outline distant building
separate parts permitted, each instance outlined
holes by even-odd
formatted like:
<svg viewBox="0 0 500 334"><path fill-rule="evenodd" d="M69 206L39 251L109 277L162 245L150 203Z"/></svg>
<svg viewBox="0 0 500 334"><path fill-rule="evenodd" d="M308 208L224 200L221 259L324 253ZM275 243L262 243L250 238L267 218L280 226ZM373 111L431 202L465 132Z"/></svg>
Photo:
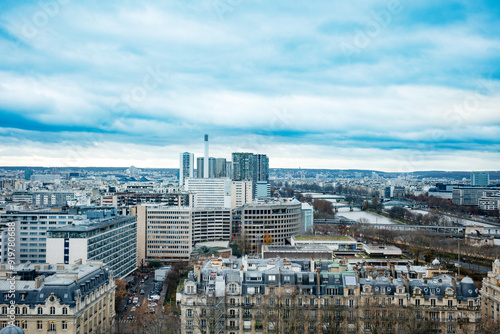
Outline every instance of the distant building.
<svg viewBox="0 0 500 334"><path fill-rule="evenodd" d="M112 271L114 276L118 278L123 278L128 275L136 269L138 265L137 260L137 224L135 216L119 216L101 220L88 222L81 224L78 222L69 226L58 228L47 232L47 250L46 257L48 263L63 263L67 264L75 262L77 259L81 259L85 262L89 260L100 260Z"/></svg>
<svg viewBox="0 0 500 334"><path fill-rule="evenodd" d="M452 202L453 204L461 206L479 206L479 199L483 197L489 197L490 195L500 191L500 188L496 187L484 187L464 186L460 186L453 189Z"/></svg>
<svg viewBox="0 0 500 334"><path fill-rule="evenodd" d="M84 265L80 262L73 264L22 264L14 266L12 271L7 264L0 264L0 293L3 297L0 301L0 308L4 317L1 324L5 328L8 324L7 316L11 301L15 303L15 324L27 333L63 333L74 334L107 333L111 331L114 325L115 309L115 284L113 274L100 262L90 261ZM10 281L8 277L11 271L16 278L14 289L15 293L11 294Z"/></svg>
<svg viewBox="0 0 500 334"><path fill-rule="evenodd" d="M262 199L271 197L270 190L270 184L266 181L256 181L255 186L255 196L253 196L257 199Z"/></svg>
<svg viewBox="0 0 500 334"><path fill-rule="evenodd" d="M312 232L314 220L314 211L312 206L308 203L301 203L301 232Z"/></svg>
<svg viewBox="0 0 500 334"><path fill-rule="evenodd" d="M202 157L198 157L197 160L197 165L196 178L204 178L204 158Z"/></svg>
<svg viewBox="0 0 500 334"><path fill-rule="evenodd" d="M489 172L471 172L471 185L476 186L488 186L489 184Z"/></svg>
<svg viewBox="0 0 500 334"><path fill-rule="evenodd" d="M188 192L172 193L150 193L124 192L122 193L108 193L100 196L100 206L113 206L119 208L141 205L142 204L153 203L171 206L189 206L191 196Z"/></svg>
<svg viewBox="0 0 500 334"><path fill-rule="evenodd" d="M180 159L179 180L179 186L183 187L184 183L184 180L188 178L193 178L194 176L194 154L187 152L183 152L185 153L180 153Z"/></svg>
<svg viewBox="0 0 500 334"><path fill-rule="evenodd" d="M232 153L232 181L240 181L247 180L254 181L254 153Z"/></svg>
<svg viewBox="0 0 500 334"><path fill-rule="evenodd" d="M214 177L217 178L229 177L230 179L230 175L227 175L226 169L227 163L226 159L224 158L216 158L215 160L214 173Z"/></svg>
<svg viewBox="0 0 500 334"><path fill-rule="evenodd" d="M76 195L72 192L56 192L48 191L44 192L32 192L32 199L31 204L41 207L59 207L67 205L67 202L73 200Z"/></svg>

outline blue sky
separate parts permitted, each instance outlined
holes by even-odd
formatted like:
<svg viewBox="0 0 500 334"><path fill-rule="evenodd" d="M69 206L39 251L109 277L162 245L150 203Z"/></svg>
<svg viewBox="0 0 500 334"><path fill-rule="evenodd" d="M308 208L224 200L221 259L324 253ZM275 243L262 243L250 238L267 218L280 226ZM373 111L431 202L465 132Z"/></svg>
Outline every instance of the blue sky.
<svg viewBox="0 0 500 334"><path fill-rule="evenodd" d="M81 1L70 0L4 1L0 5L0 165L178 167L178 152L189 151L199 155L203 152L203 134L210 134L212 156L230 158L231 152L246 151L269 154L271 167L334 168L359 168L406 172L413 170L500 170L500 4L495 1L309 1L305 2L249 0L133 1Z"/></svg>

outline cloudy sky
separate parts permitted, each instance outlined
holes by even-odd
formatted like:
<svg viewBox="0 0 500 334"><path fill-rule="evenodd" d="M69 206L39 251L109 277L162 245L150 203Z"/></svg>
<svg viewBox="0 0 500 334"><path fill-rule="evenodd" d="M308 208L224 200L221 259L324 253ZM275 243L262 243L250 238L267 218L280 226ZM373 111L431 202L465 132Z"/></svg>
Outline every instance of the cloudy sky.
<svg viewBox="0 0 500 334"><path fill-rule="evenodd" d="M271 167L310 168L355 168L402 172L417 170L500 170L500 6L497 1L422 1L374 0L352 1L218 0L100 1L53 0L31 1L3 0L0 4L0 166L107 166L178 167L179 152L186 151L201 155L203 151L203 134L210 134L211 156L230 158L231 152L244 151L269 154Z"/></svg>

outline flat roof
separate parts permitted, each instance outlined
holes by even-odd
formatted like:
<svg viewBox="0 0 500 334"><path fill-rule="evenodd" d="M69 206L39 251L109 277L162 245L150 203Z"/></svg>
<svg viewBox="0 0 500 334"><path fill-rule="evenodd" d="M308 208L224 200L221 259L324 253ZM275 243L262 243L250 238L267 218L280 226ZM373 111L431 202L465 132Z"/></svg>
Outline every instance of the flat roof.
<svg viewBox="0 0 500 334"><path fill-rule="evenodd" d="M327 241L351 241L356 242L355 240L348 236L294 236L295 240L299 240L302 241L307 240L322 241L326 240Z"/></svg>

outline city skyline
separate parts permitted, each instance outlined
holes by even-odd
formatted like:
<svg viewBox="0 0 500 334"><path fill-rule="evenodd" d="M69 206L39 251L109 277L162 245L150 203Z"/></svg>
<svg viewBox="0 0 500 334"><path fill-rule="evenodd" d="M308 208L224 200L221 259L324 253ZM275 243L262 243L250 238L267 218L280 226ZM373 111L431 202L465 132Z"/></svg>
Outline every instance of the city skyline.
<svg viewBox="0 0 500 334"><path fill-rule="evenodd" d="M375 1L355 3L326 3L318 1L292 5L286 2L208 0L155 2L78 2L49 0L43 1L3 2L0 20L0 166L103 167L178 168L180 152L191 152L197 157L203 156L203 134L210 134L210 156L230 159L232 152L250 152L268 155L271 168L360 169L399 172L430 170L500 170L500 141L499 26L500 6L492 1L461 3L455 1L406 3L401 1Z"/></svg>

